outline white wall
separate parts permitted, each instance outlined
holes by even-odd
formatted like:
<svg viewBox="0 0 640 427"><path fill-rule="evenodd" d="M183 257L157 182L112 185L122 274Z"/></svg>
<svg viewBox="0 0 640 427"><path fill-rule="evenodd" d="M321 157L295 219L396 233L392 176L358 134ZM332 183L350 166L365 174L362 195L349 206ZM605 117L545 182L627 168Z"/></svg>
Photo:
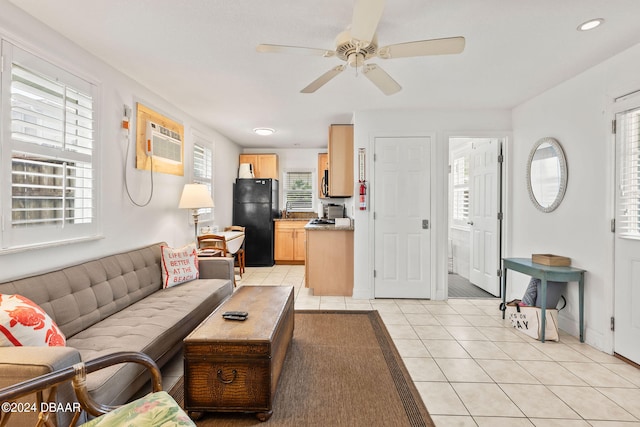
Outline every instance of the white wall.
<svg viewBox="0 0 640 427"><path fill-rule="evenodd" d="M431 220L431 230L436 250L432 267L435 271L435 280L432 287L431 299L446 299L445 286L447 278L447 239L448 217L447 201L448 185L448 140L450 136L509 137L511 127L511 113L506 110L478 110L456 111L421 110L419 111L364 111L355 113L354 128L354 170L358 171L357 156L358 148L367 148L366 164L367 178L369 182L368 195L376 184L373 180L373 139L377 136L431 136L436 158L436 168L431 192L435 215ZM354 298L374 298L373 279L373 260L372 211L363 211L355 210L354 259Z"/></svg>
<svg viewBox="0 0 640 427"><path fill-rule="evenodd" d="M587 270L585 282L585 342L608 352L613 349L612 334L609 329L610 319L613 313L613 234L610 230L610 221L613 217L613 137L611 133L611 99L640 88L640 44L605 62L518 106L513 112L514 146L509 160L513 166L511 178L513 191L510 198L512 215L510 234L512 245L507 256L528 257L533 253L551 253L571 257L573 266ZM542 137L555 137L564 148L568 164L568 185L564 201L553 213L542 213L535 208L529 199L525 178L527 158L534 143ZM569 284L567 309L561 311L560 327L575 335L578 333L578 305L577 286ZM522 297L528 279L514 272L508 297Z"/></svg>
<svg viewBox="0 0 640 427"><path fill-rule="evenodd" d="M183 185L190 181L191 169L192 135L195 130L215 142L215 156L214 199L216 203L216 223L223 225L231 223L232 182L235 177L240 149L236 144L174 107L170 100L165 100L106 64L24 13L5 0L0 0L0 36L100 85L100 126L97 140L102 169L99 186L100 201L99 210L102 221L102 238L88 242L9 253L0 253L0 281L44 271L161 241L165 241L172 245L182 245L192 240L193 226L189 224L189 212L179 210L177 206ZM150 204L144 208L135 207L126 196L123 182L126 144L120 125L124 104L134 107L136 100L182 123L185 128L185 177L154 173L155 191ZM134 197L139 202L147 199L149 192L149 173L134 169L135 156L133 148L126 160L129 186Z"/></svg>

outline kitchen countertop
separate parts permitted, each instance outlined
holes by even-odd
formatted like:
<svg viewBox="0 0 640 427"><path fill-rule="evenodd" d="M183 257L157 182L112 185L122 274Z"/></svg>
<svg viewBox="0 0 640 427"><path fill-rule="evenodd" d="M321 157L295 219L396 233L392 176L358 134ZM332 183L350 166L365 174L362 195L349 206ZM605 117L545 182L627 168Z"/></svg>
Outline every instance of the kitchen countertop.
<svg viewBox="0 0 640 427"><path fill-rule="evenodd" d="M308 222L313 218L274 218L274 221L303 221Z"/></svg>

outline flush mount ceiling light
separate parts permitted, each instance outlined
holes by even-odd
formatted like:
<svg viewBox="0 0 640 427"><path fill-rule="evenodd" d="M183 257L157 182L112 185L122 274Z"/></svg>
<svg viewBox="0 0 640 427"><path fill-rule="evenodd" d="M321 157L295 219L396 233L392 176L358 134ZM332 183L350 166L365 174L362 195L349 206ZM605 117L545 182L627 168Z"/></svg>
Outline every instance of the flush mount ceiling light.
<svg viewBox="0 0 640 427"><path fill-rule="evenodd" d="M253 131L255 133L258 135L265 136L271 135L276 132L275 131L275 130L271 128L254 128Z"/></svg>
<svg viewBox="0 0 640 427"><path fill-rule="evenodd" d="M600 18L596 18L598 19L592 19L581 24L577 27L578 32L579 31L586 31L594 29L598 27L602 24L604 23L604 19Z"/></svg>

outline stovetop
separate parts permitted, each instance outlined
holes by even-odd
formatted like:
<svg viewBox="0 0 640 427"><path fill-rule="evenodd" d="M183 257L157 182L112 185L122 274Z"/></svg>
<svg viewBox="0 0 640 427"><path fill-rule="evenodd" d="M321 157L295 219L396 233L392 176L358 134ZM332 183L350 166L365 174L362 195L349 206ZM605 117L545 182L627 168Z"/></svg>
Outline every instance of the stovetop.
<svg viewBox="0 0 640 427"><path fill-rule="evenodd" d="M335 219L315 218L310 221L310 224L317 225L322 225L335 224Z"/></svg>

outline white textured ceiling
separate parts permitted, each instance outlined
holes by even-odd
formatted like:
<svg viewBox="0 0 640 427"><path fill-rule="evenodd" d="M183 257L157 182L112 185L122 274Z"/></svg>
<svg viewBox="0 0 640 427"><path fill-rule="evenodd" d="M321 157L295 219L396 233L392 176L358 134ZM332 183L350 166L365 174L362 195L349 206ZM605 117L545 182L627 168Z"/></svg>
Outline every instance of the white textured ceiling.
<svg viewBox="0 0 640 427"><path fill-rule="evenodd" d="M15 0L11 2L187 112L244 147L326 147L327 128L330 123L348 123L354 111L400 109L452 109L511 108L640 41L640 0L388 0L377 32L380 46L416 40L457 36L467 38L464 53L456 55L369 61L382 66L403 88L400 93L385 97L371 82L350 68L313 94L300 94L300 90L323 73L341 63L340 59L256 53L256 45L263 43L334 49L334 38L351 23L353 2L349 0ZM605 18L605 25L591 32L576 32L577 25L591 18ZM278 132L266 138L252 134L254 127L273 127Z"/></svg>

